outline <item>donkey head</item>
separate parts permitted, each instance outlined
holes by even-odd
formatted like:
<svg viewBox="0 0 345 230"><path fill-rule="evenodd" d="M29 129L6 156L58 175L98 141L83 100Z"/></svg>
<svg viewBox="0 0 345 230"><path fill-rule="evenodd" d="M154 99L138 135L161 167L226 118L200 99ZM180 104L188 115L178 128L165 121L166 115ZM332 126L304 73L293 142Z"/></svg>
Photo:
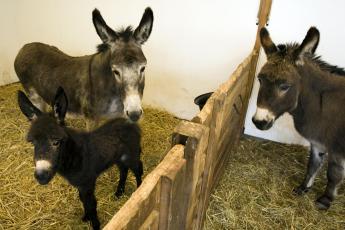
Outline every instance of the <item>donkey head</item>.
<svg viewBox="0 0 345 230"><path fill-rule="evenodd" d="M125 114L127 116L133 121L137 121L140 117L142 113L141 101L143 94L145 79L145 69L147 61L140 46L145 43L149 37L152 30L153 22L153 13L150 8L146 8L138 27L133 31L131 27L128 27L122 31L116 32L109 27L105 22L100 13L96 8L93 12L93 22L97 32L103 43L105 45L110 49L110 68L117 85L120 92Z"/></svg>
<svg viewBox="0 0 345 230"><path fill-rule="evenodd" d="M311 27L308 32L301 45L296 44L280 45L276 46L271 39L266 27L261 29L260 34L261 43L265 52L267 57L267 61L258 75L260 86L257 102L257 109L255 114L252 119L257 128L264 130L271 128L275 120L285 112L292 112L298 105L299 94L301 89L301 76L298 70L298 68L304 65L305 58L313 54L318 46L319 38L319 32L315 27Z"/></svg>
<svg viewBox="0 0 345 230"><path fill-rule="evenodd" d="M31 123L31 126L27 135L27 141L32 143L34 146L35 177L40 184L47 184L54 176L57 170L59 157L67 141L67 134L64 128L64 119L67 109L67 98L61 86L57 91L53 105L53 113L51 114L41 112L37 107L36 108L22 91L18 91L18 104L23 114L28 118Z"/></svg>

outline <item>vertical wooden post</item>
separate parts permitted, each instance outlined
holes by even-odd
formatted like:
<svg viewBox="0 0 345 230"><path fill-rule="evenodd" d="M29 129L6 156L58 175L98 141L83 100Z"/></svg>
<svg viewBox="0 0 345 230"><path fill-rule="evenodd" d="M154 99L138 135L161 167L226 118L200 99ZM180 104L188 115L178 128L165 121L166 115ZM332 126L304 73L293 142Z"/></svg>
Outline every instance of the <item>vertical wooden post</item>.
<svg viewBox="0 0 345 230"><path fill-rule="evenodd" d="M258 60L260 52L261 45L260 38L260 30L267 24L269 17L272 4L272 0L261 0L259 9L258 14L258 25L256 39L255 44L253 50L255 55L252 59L250 70L248 78L248 81L246 85L246 92L243 99L244 103L243 109L244 107L244 109L243 113L246 114L247 112L249 101L252 91L254 81L257 67ZM240 122L243 128L245 117L246 116L243 116L243 117Z"/></svg>
<svg viewBox="0 0 345 230"><path fill-rule="evenodd" d="M174 129L173 138L173 144L180 143L181 140L185 140L184 144L185 144L184 158L186 161L186 173L185 180L189 182L185 184L183 195L184 194L183 198L180 202L184 202L184 211L182 208L181 212L185 217L185 224L184 229L193 229L193 226L198 214L197 212L201 193L202 174L204 173L205 163L205 158L206 150L208 145L209 129L203 125L190 122L183 121Z"/></svg>

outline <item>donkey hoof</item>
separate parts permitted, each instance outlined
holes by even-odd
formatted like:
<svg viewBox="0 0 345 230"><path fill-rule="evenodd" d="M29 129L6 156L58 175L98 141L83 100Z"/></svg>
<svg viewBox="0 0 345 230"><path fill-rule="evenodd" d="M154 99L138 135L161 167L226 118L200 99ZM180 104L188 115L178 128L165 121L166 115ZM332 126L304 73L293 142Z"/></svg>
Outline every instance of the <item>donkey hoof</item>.
<svg viewBox="0 0 345 230"><path fill-rule="evenodd" d="M322 196L316 200L316 206L319 207L317 208L321 210L325 210L329 209L330 205L331 207L331 199L329 197L325 196Z"/></svg>
<svg viewBox="0 0 345 230"><path fill-rule="evenodd" d="M307 188L301 185L293 189L293 193L296 195L300 196L308 192L310 188Z"/></svg>
<svg viewBox="0 0 345 230"><path fill-rule="evenodd" d="M115 194L116 197L119 198L124 194L124 190L122 189L118 189Z"/></svg>
<svg viewBox="0 0 345 230"><path fill-rule="evenodd" d="M95 230L99 230L100 228L100 223L97 219L96 221L92 221L92 228Z"/></svg>
<svg viewBox="0 0 345 230"><path fill-rule="evenodd" d="M89 216L85 214L82 218L82 221L85 222L89 221L90 220Z"/></svg>

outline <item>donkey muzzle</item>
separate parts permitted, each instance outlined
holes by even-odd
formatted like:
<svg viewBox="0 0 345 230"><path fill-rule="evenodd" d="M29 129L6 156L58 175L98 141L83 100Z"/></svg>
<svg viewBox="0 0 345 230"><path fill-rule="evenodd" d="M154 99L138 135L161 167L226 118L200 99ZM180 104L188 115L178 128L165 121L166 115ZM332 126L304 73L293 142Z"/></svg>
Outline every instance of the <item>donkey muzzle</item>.
<svg viewBox="0 0 345 230"><path fill-rule="evenodd" d="M275 120L275 117L273 113L269 110L265 108L262 108L258 107L255 114L252 118L252 121L258 129L263 130L267 130L271 128L272 127Z"/></svg>
<svg viewBox="0 0 345 230"><path fill-rule="evenodd" d="M134 122L138 121L140 118L143 112L141 111L143 110L138 110L140 111L133 111L129 112L127 111L126 113L130 120Z"/></svg>
<svg viewBox="0 0 345 230"><path fill-rule="evenodd" d="M124 110L127 117L133 122L135 122L139 120L143 112L141 105L141 99L139 95L140 94L133 93L127 95L124 100Z"/></svg>
<svg viewBox="0 0 345 230"><path fill-rule="evenodd" d="M35 170L35 171L34 175L36 179L40 185L44 185L48 184L52 177L52 173L51 175L50 171L46 170Z"/></svg>
<svg viewBox="0 0 345 230"><path fill-rule="evenodd" d="M34 176L39 183L39 184L43 185L48 184L51 179L52 179L53 175L52 170L51 172L52 167L51 163L49 161L45 160L39 160L35 162L37 163L36 164Z"/></svg>
<svg viewBox="0 0 345 230"><path fill-rule="evenodd" d="M273 121L260 120L256 120L253 116L252 121L258 129L262 130L266 130L270 129L273 125Z"/></svg>

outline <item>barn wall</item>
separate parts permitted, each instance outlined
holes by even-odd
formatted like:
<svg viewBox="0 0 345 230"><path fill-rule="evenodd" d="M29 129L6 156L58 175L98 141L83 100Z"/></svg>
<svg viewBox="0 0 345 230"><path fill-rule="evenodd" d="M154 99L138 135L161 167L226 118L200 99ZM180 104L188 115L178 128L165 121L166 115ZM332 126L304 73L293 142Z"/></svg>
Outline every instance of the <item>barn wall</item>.
<svg viewBox="0 0 345 230"><path fill-rule="evenodd" d="M90 1L80 0L71 1L67 0L54 1L50 0L35 0L31 1L17 0L10 1L0 1L0 7L3 12L0 16L0 23L3 31L0 46L0 84L6 84L17 80L13 67L14 58L20 48L26 43L36 41L53 44L70 55L82 55L94 52L96 44L101 43L91 22L91 12L95 6L99 8L103 16L109 25L117 28L124 25L138 25L139 21L146 6L151 6L154 12L155 20L152 35L143 48L148 61L146 76L146 88L144 94L144 103L162 107L182 118L192 118L196 113L198 108L193 104L193 98L202 93L215 90L222 82L226 81L228 77L237 66L250 52L255 41L256 25L255 25L259 1L254 0L238 1L221 0L217 1L207 0L178 0L174 1L160 0L153 1L115 0Z"/></svg>
<svg viewBox="0 0 345 230"><path fill-rule="evenodd" d="M87 1L83 0L68 1L38 0L28 1L22 0L0 1L0 23L2 30L2 34L0 46L0 86L17 80L13 67L13 62L18 50L27 42L38 41L55 45L70 55L79 55L90 54L95 51L95 47L100 41L96 34L91 21L91 12L94 7L99 8L109 25L117 28L123 25L137 25L146 6L152 6L155 16L155 20L152 35L143 48L148 60L144 98L144 103L164 108L183 118L191 118L197 113L197 107L193 103L193 98L202 93L215 90L220 83L224 82L237 65L248 55L252 48L255 40L256 27L255 23L259 1L254 0L236 1L221 0L217 1L205 0L148 1L118 0ZM329 63L345 66L344 42L345 34L343 28L345 20L345 15L342 11L345 7L345 1L337 0L330 2L320 0L290 1L274 1L272 6L269 29L273 38L277 43L288 41L301 41L304 37L307 30L311 25L317 25L321 32L321 41L317 52L323 56ZM290 117L286 115L279 119L270 131L260 131L255 128L250 120L255 111L258 85L256 81L254 87L246 121L246 133L252 135L273 140L291 143L304 143L303 139L295 132ZM265 61L265 55L260 54L259 69Z"/></svg>
<svg viewBox="0 0 345 230"><path fill-rule="evenodd" d="M345 16L344 12L345 6L345 1L339 0L330 1L314 0L306 0L302 1L298 0L282 1L273 1L268 29L274 42L277 44L292 41L302 42L310 26L316 26L320 31L320 42L316 53L322 56L324 60L332 64L345 67L345 38ZM295 131L291 116L287 114L277 120L273 128L267 131L261 131L255 128L251 120L256 108L256 102L259 85L256 78L251 98L246 119L245 133L252 135L281 142L306 144L306 141ZM262 51L259 59L258 70L260 70L266 59L264 52Z"/></svg>

